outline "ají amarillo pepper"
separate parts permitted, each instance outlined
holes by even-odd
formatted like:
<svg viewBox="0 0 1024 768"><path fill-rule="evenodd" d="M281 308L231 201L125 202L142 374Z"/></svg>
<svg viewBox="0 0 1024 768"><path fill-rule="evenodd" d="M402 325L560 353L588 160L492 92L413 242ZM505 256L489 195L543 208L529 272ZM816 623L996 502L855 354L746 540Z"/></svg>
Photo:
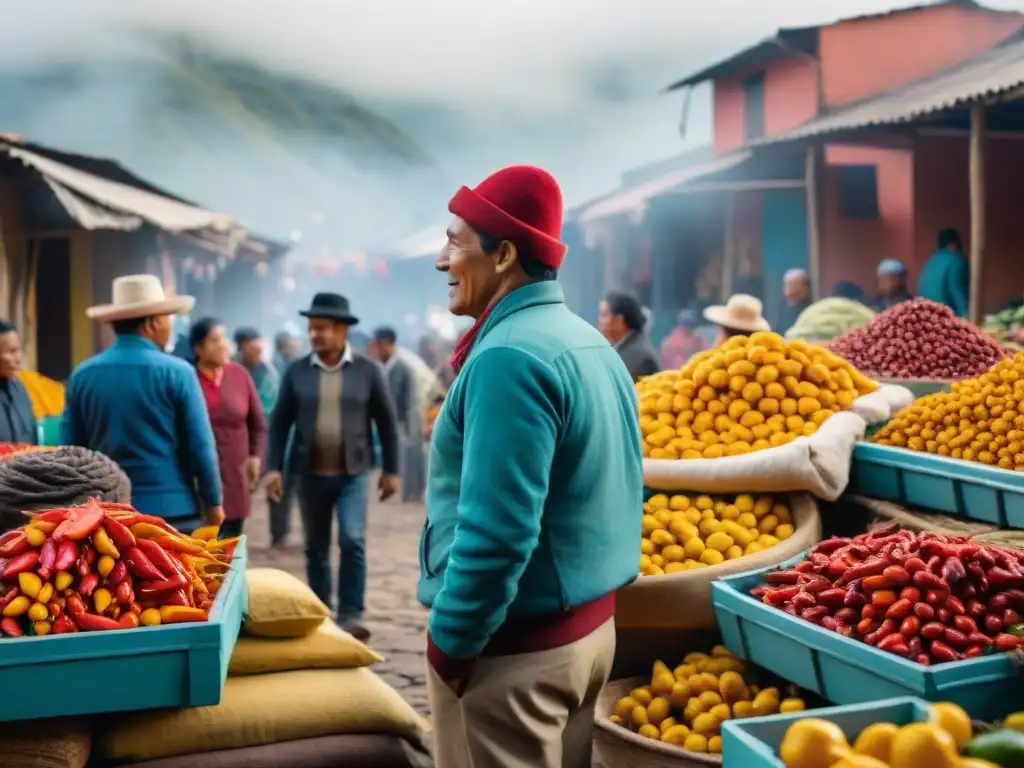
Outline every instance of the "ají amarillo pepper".
<svg viewBox="0 0 1024 768"><path fill-rule="evenodd" d="M167 624L191 622L202 622L208 620L208 612L193 607L164 605L159 610L162 623Z"/></svg>
<svg viewBox="0 0 1024 768"><path fill-rule="evenodd" d="M26 613L32 605L32 600L20 594L5 606L2 613L4 617L13 618L18 617Z"/></svg>
<svg viewBox="0 0 1024 768"><path fill-rule="evenodd" d="M104 529L101 527L94 532L92 540L97 552L101 555L104 555L116 560L120 558L120 553L110 537Z"/></svg>

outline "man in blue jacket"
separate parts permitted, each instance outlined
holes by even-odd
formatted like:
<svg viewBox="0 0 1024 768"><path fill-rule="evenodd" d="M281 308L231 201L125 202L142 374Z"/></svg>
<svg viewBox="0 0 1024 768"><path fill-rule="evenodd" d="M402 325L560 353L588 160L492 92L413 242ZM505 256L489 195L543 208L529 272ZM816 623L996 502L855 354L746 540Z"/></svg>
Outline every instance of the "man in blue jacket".
<svg viewBox="0 0 1024 768"><path fill-rule="evenodd" d="M431 608L428 639L428 684L435 729L435 757L438 767L487 766L590 767L593 720L598 695L610 673L615 647L615 591L636 578L643 482L638 410L632 379L615 350L594 328L568 310L555 277L567 250L560 240L563 201L556 180L540 169L519 165L499 171L471 190L463 186L448 205L454 217L436 267L447 276L451 312L476 319L451 360L457 376L438 415L432 440L426 501L427 517L421 540L419 600Z"/></svg>
<svg viewBox="0 0 1024 768"><path fill-rule="evenodd" d="M21 367L21 350L19 337L15 326L4 321L0 321L0 443L21 443L34 445L38 442L37 425L30 396L18 377Z"/></svg>
<svg viewBox="0 0 1024 768"><path fill-rule="evenodd" d="M921 273L918 282L918 295L923 298L947 305L960 317L967 317L969 308L969 295L970 283L969 266L963 252L963 245L959 232L955 229L943 229L938 236L937 249L929 259Z"/></svg>
<svg viewBox="0 0 1024 768"><path fill-rule="evenodd" d="M158 515L186 533L205 523L219 525L223 520L222 491L214 437L195 369L189 363L165 352L172 328L171 315L190 312L196 299L186 296L165 297L159 278L149 275L131 275L113 280L113 303L87 309L88 318L112 323L117 338L111 347L77 366L68 382L61 431L61 444L82 446L106 454L122 468L132 483L132 504L144 513Z"/></svg>

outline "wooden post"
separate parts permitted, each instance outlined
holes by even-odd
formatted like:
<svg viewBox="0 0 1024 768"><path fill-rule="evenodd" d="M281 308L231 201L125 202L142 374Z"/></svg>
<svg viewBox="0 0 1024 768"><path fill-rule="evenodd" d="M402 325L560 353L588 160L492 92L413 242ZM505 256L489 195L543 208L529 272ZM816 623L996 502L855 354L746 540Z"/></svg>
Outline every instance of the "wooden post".
<svg viewBox="0 0 1024 768"><path fill-rule="evenodd" d="M722 272L721 299L724 303L732 294L737 259L735 229L736 203L736 194L730 191L726 196L724 230L724 238L722 260Z"/></svg>
<svg viewBox="0 0 1024 768"><path fill-rule="evenodd" d="M986 105L982 102L972 104L969 147L969 179L971 235L970 256L969 320L976 325L981 325L983 307L982 300L984 258L986 229L985 174Z"/></svg>
<svg viewBox="0 0 1024 768"><path fill-rule="evenodd" d="M820 199L819 194L820 150L816 145L812 145L807 148L805 160L805 183L808 235L808 273L811 287L812 299L816 301L820 298L821 263L820 258L821 237L820 232Z"/></svg>

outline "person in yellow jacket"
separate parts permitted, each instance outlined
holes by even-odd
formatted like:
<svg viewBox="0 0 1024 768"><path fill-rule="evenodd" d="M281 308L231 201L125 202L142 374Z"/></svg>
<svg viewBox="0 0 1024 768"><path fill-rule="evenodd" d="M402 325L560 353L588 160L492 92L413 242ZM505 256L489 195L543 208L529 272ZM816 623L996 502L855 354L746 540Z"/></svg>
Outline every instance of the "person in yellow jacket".
<svg viewBox="0 0 1024 768"><path fill-rule="evenodd" d="M34 415L37 420L59 415L63 412L65 399L64 388L62 384L37 372L22 369L18 373L18 378L27 391L31 402Z"/></svg>

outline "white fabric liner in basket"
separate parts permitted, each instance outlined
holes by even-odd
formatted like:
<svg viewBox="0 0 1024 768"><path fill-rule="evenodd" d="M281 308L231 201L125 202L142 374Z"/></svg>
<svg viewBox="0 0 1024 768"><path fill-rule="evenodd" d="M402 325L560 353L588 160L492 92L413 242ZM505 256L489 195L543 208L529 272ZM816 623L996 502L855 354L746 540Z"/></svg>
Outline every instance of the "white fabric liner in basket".
<svg viewBox="0 0 1024 768"><path fill-rule="evenodd" d="M788 444L743 455L710 459L643 459L644 484L653 490L666 491L684 490L710 493L777 493L807 491L824 500L834 501L843 493L849 481L850 465L854 445L864 436L868 425L888 421L894 413L910 404L915 399L909 389L896 385L882 385L877 391L856 399L851 410L837 413L826 420L813 436L799 438Z"/></svg>
<svg viewBox="0 0 1024 768"><path fill-rule="evenodd" d="M788 499L795 529L791 537L761 552L721 563L715 566L656 576L641 576L630 585L619 590L616 596L616 625L621 628L673 629L696 630L714 629L716 624L711 596L711 583L720 578L776 565L791 558L820 541L822 532L817 503L808 493L792 494Z"/></svg>
<svg viewBox="0 0 1024 768"><path fill-rule="evenodd" d="M616 702L635 688L647 685L649 680L638 677L622 680L610 681L603 689L599 697L595 716L594 743L595 756L601 765L610 768L689 768L693 766L722 766L721 755L697 753L640 736L624 727L613 724L608 719L613 712Z"/></svg>

